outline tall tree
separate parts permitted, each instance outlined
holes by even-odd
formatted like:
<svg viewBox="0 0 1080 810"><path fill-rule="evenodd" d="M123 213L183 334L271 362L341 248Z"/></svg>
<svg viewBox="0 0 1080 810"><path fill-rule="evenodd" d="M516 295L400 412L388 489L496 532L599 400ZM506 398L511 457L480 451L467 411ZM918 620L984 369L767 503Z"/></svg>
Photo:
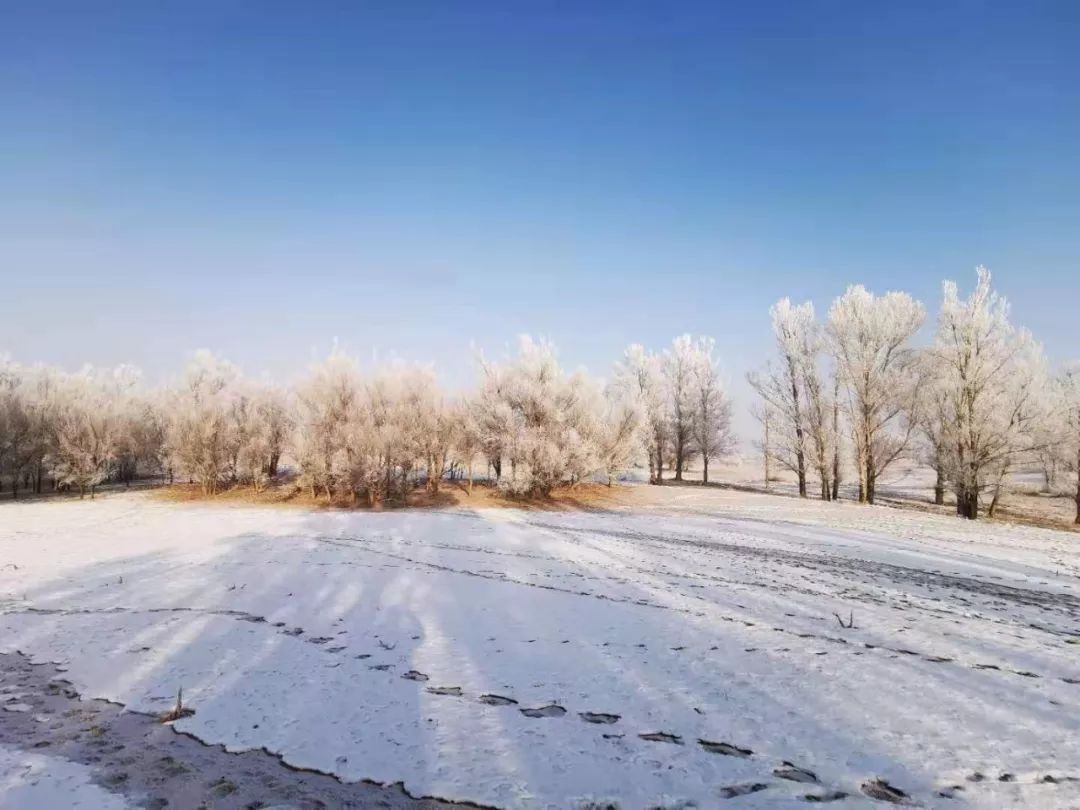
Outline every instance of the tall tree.
<svg viewBox="0 0 1080 810"><path fill-rule="evenodd" d="M692 428L694 444L702 456L703 470L703 483L708 483L709 460L720 458L731 452L734 446L734 439L731 423L731 404L723 388L720 376L718 361L715 357L715 341L711 338L702 337L697 340L691 379L693 410Z"/></svg>
<svg viewBox="0 0 1080 810"><path fill-rule="evenodd" d="M835 300L829 312L828 333L837 364L837 371L845 393L845 409L852 431L861 485L859 500L874 503L877 479L908 447L914 423L906 418L905 405L913 390L913 352L907 345L925 320L925 308L905 293L891 292L879 297L856 284Z"/></svg>
<svg viewBox="0 0 1080 810"><path fill-rule="evenodd" d="M629 399L636 402L642 414L649 469L649 482L660 485L663 481L663 468L669 442L670 430L661 360L657 355L648 353L640 344L633 344L625 350L622 362L616 366L615 382Z"/></svg>
<svg viewBox="0 0 1080 810"><path fill-rule="evenodd" d="M670 349L664 353L662 368L666 384L669 414L669 421L675 461L675 480L682 481L684 469L694 449L694 428L695 406L694 375L698 360L698 353L690 335L686 334L676 337Z"/></svg>
<svg viewBox="0 0 1080 810"><path fill-rule="evenodd" d="M945 282L943 301L933 353L935 371L943 387L945 420L944 429L948 475L957 495L957 514L970 519L978 518L980 494L1001 480L1002 470L1008 471L1024 453L1033 449L1029 431L1040 414L1039 397L1046 374L1041 348L1028 332L1010 324L1008 302L991 289L991 274L983 267L977 268L977 285L968 298L960 299L955 282Z"/></svg>
<svg viewBox="0 0 1080 810"><path fill-rule="evenodd" d="M1080 525L1080 362L1066 369L1061 375L1059 389L1061 394L1063 423L1062 440L1059 446L1065 469L1072 473L1074 479L1075 523Z"/></svg>
<svg viewBox="0 0 1080 810"><path fill-rule="evenodd" d="M800 497L807 497L807 457L805 372L809 365L808 357L814 344L814 310L811 302L794 306L787 297L777 302L770 310L773 331L779 356L777 365L770 365L762 372L755 372L748 375L749 382L763 400L763 405L774 418L775 425L771 445L772 458L779 464L795 473Z"/></svg>

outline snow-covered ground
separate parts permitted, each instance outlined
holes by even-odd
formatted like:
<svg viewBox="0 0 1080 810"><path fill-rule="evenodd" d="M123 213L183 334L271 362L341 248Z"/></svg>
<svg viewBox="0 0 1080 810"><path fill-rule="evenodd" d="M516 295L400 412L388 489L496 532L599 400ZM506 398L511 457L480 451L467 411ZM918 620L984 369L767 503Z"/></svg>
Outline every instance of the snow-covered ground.
<svg viewBox="0 0 1080 810"><path fill-rule="evenodd" d="M93 773L90 768L60 759L0 746L0 810L123 810L133 806L120 797L92 783Z"/></svg>
<svg viewBox="0 0 1080 810"><path fill-rule="evenodd" d="M195 714L176 725L205 741L235 750L265 747L294 765L329 771L346 780L403 781L408 792L507 807L575 807L587 800L617 799L621 808L700 806L804 807L803 797L847 796L837 807L879 806L860 787L881 778L924 807L1080 807L1080 564L1076 534L963 521L915 512L694 488L643 488L639 504L612 512L564 512L463 509L372 514L167 504L146 496L0 506L0 650L61 663L78 692L153 713L169 708L180 685Z"/></svg>

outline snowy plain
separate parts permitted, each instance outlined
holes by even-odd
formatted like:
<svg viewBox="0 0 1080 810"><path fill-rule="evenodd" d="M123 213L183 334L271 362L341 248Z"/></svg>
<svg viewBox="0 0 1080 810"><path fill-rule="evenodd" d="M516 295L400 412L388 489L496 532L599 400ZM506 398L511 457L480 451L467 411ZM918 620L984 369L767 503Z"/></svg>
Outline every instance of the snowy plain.
<svg viewBox="0 0 1080 810"><path fill-rule="evenodd" d="M805 807L808 796L844 807L881 807L861 787L880 778L923 807L1079 807L1080 782L1080 551L1074 534L895 510L690 487L639 488L647 497L622 509L573 512L450 509L371 513L170 504L142 494L79 502L0 505L0 651L61 663L78 692L151 713L167 710L181 685L194 714L176 727L233 751L264 747L293 765L332 773L347 781L403 782L410 794L515 808L567 808L616 799L620 808Z"/></svg>

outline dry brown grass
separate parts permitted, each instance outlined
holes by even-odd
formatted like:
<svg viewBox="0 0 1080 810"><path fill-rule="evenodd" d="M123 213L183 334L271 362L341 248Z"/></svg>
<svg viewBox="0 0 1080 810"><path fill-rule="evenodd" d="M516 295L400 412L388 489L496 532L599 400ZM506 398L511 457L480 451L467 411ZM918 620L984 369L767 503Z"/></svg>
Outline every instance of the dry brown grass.
<svg viewBox="0 0 1080 810"><path fill-rule="evenodd" d="M311 509L331 509L363 511L393 511L405 509L462 508L511 508L550 511L606 510L634 503L636 499L633 487L585 484L557 489L545 497L514 497L488 484L475 484L470 492L465 481L443 481L437 494L421 488L410 491L406 502L382 502L371 508L362 501L355 504L349 497L329 499L324 495L311 496L309 491L299 488L293 481L285 480L256 493L251 487L232 487L207 496L197 484L177 484L156 490L153 496L175 502L197 502L221 504L292 507Z"/></svg>

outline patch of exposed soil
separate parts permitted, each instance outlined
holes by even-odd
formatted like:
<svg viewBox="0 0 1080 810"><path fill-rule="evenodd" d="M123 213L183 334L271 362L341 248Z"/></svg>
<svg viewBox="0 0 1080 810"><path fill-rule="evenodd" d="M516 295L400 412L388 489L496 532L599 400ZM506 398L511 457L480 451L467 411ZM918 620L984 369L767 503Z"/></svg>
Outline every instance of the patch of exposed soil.
<svg viewBox="0 0 1080 810"><path fill-rule="evenodd" d="M7 696L18 695L20 711L0 711L0 741L2 745L77 762L92 767L102 788L126 796L132 803L145 808L245 810L283 806L304 810L320 808L381 808L387 810L424 810L468 806L429 798L411 798L400 785L383 786L372 782L345 783L331 775L289 766L280 757L263 749L231 754L219 745L208 745L151 715L127 710L119 703L82 699L54 664L33 664L21 654L0 654L0 686Z"/></svg>

